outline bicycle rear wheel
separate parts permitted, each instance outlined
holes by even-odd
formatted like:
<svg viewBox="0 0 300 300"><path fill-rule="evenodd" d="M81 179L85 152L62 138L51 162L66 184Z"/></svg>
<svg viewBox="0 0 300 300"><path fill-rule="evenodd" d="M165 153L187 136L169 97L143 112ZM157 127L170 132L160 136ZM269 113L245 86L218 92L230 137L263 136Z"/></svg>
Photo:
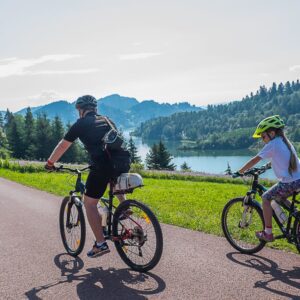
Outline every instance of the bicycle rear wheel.
<svg viewBox="0 0 300 300"><path fill-rule="evenodd" d="M150 209L145 205L135 200L126 200L118 206L115 212L113 220L113 235L115 238L115 246L122 260L130 267L134 270L141 272L146 272L154 268L160 260L163 249L163 238L160 225L157 219Z"/></svg>
<svg viewBox="0 0 300 300"><path fill-rule="evenodd" d="M293 232L295 239L295 244L298 251L300 254L300 214L298 211L298 214L296 218L294 223Z"/></svg>
<svg viewBox="0 0 300 300"><path fill-rule="evenodd" d="M265 246L265 242L260 240L256 238L255 233L256 231L260 231L264 229L264 221L263 217L262 210L256 206L250 203L245 206L243 202L244 198L241 197L230 200L225 206L222 213L222 228L225 236L228 242L236 249L242 253L249 254L255 253L261 250Z"/></svg>
<svg viewBox="0 0 300 300"><path fill-rule="evenodd" d="M85 221L82 207L75 204L73 200L69 197L65 197L62 202L60 210L60 214L59 218L61 238L65 249L70 255L75 257L79 255L82 251L85 243L86 231Z"/></svg>

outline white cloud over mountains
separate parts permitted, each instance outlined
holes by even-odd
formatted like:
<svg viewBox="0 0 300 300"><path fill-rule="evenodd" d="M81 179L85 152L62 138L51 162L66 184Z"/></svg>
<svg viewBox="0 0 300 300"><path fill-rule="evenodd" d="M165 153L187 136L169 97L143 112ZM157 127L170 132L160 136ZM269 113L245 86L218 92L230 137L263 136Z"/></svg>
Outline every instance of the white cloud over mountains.
<svg viewBox="0 0 300 300"><path fill-rule="evenodd" d="M47 55L32 59L20 59L16 57L7 58L0 60L0 78L12 76L37 75L62 74L78 74L96 72L99 70L97 69L90 69L68 70L30 70L30 68L44 63L51 62L60 62L81 57L83 55L75 54L58 54L56 55Z"/></svg>

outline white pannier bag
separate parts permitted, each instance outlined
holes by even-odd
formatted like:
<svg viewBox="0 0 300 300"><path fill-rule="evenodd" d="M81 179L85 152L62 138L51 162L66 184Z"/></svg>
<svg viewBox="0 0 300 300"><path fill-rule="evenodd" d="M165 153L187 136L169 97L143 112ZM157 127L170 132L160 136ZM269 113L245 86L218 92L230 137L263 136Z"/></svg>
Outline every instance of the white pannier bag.
<svg viewBox="0 0 300 300"><path fill-rule="evenodd" d="M134 189L138 187L142 187L143 185L143 180L141 176L139 174L135 173L122 173L117 179L117 181L115 185L114 192L127 191L131 192Z"/></svg>

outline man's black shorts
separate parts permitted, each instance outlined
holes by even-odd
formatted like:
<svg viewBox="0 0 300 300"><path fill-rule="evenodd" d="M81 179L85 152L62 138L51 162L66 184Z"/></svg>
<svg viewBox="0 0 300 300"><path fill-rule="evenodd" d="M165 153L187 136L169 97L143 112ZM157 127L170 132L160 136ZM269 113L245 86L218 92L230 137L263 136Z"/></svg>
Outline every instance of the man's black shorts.
<svg viewBox="0 0 300 300"><path fill-rule="evenodd" d="M86 182L86 188L85 195L92 198L98 199L103 196L104 193L111 177L110 173L108 170L104 169L91 169Z"/></svg>

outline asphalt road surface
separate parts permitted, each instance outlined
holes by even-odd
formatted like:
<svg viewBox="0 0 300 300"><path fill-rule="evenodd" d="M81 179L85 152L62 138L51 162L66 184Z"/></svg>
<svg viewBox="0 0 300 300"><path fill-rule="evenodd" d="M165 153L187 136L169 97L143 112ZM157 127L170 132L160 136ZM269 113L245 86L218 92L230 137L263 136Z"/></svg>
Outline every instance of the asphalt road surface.
<svg viewBox="0 0 300 300"><path fill-rule="evenodd" d="M112 243L108 243L112 252L101 257L92 259L86 257L86 253L93 243L93 237L89 228L84 252L78 258L72 258L66 254L61 241L58 225L58 217L61 198L0 178L0 281L0 299L260 299L300 299L300 255L287 253L281 251L266 249L253 256L239 254L222 238L198 232L167 225L162 226L164 237L164 251L161 261L150 273L142 274L132 271L124 264L116 252Z"/></svg>

